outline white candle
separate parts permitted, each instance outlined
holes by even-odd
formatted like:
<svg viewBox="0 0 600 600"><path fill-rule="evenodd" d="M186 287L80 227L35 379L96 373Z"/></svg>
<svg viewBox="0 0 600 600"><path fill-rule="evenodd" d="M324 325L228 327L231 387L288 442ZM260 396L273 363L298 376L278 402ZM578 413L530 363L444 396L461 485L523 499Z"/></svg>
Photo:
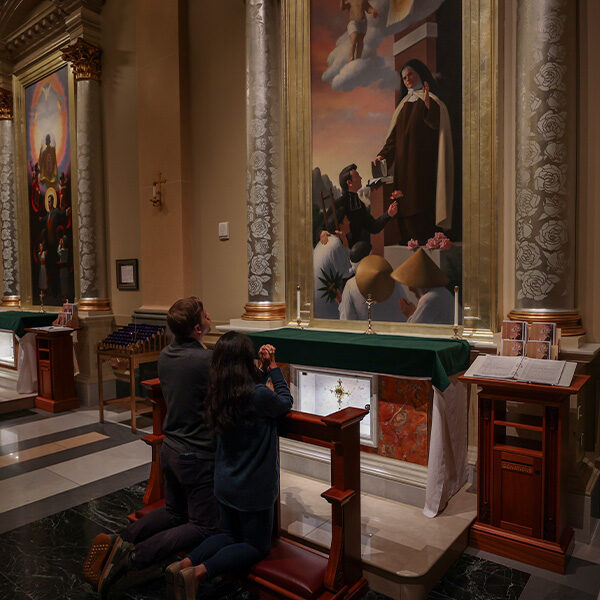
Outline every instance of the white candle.
<svg viewBox="0 0 600 600"><path fill-rule="evenodd" d="M459 291L459 287L455 285L454 290L454 326L458 326L459 304L459 297L458 295Z"/></svg>
<svg viewBox="0 0 600 600"><path fill-rule="evenodd" d="M153 193L152 191L153 198L156 198L156 184L153 184Z"/></svg>
<svg viewBox="0 0 600 600"><path fill-rule="evenodd" d="M301 294L300 287L301 286L297 285L296 297L297 305L297 321L301 321Z"/></svg>

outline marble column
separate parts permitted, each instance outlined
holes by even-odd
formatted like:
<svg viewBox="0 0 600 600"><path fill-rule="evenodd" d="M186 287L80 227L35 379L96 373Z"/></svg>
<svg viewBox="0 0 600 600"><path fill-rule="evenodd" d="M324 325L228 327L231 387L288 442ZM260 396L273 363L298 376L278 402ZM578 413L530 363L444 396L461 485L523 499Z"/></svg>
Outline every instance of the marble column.
<svg viewBox="0 0 600 600"><path fill-rule="evenodd" d="M517 57L516 182L516 289L515 307L508 317L530 321L554 321L562 330L563 335L579 335L584 333L575 304L575 273L576 163L577 147L576 114L577 108L576 3L569 0L520 0L518 4Z"/></svg>
<svg viewBox="0 0 600 600"><path fill-rule="evenodd" d="M104 204L101 116L101 49L81 39L63 49L62 58L71 64L76 83L77 178L77 207L80 275L80 290L79 309L83 311L107 311L111 309L108 296Z"/></svg>
<svg viewBox="0 0 600 600"><path fill-rule="evenodd" d="M13 117L13 97L11 91L0 88L0 174L1 238L3 277L3 289L2 306L18 306L20 302L17 237L16 204L14 181L15 181Z"/></svg>
<svg viewBox="0 0 600 600"><path fill-rule="evenodd" d="M247 201L248 301L242 319L264 321L285 319L286 309L284 298L283 189L282 172L281 89L280 34L280 3L276 0L248 0L246 4L247 153Z"/></svg>

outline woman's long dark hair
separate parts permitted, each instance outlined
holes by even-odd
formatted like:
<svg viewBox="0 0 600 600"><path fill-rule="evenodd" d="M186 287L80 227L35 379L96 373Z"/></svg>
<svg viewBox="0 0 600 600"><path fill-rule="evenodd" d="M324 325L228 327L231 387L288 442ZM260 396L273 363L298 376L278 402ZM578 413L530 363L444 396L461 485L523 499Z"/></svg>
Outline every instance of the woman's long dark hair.
<svg viewBox="0 0 600 600"><path fill-rule="evenodd" d="M218 341L214 349L209 379L207 410L207 420L210 427L217 433L222 433L229 429L252 422L252 409L248 401L250 395L261 378L254 361L254 345L248 336L235 332L227 332Z"/></svg>
<svg viewBox="0 0 600 600"><path fill-rule="evenodd" d="M405 68L410 67L418 74L423 84L426 82L429 84L429 88L431 92L439 96L438 85L430 70L423 62L418 59L411 59L404 64L400 70L401 79L400 88L399 101L407 95L408 91L407 87L406 87L402 78L402 73Z"/></svg>

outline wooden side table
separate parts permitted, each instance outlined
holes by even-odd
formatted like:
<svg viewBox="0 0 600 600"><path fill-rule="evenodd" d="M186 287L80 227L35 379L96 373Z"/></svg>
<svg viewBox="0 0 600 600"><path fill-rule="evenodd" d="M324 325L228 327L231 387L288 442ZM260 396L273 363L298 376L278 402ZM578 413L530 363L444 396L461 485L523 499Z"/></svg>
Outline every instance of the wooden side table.
<svg viewBox="0 0 600 600"><path fill-rule="evenodd" d="M54 413L79 408L79 401L75 393L72 332L72 328L62 328L58 330L51 330L36 328L29 328L25 330L34 333L36 337L36 355L38 386L38 394L35 400L36 407Z"/></svg>
<svg viewBox="0 0 600 600"><path fill-rule="evenodd" d="M567 526L565 518L565 464L567 446L569 397L578 393L590 377L576 374L570 387L553 386L461 376L459 380L481 386L479 394L478 469L478 516L471 529L470 544L474 547L563 574L573 543L573 529Z"/></svg>

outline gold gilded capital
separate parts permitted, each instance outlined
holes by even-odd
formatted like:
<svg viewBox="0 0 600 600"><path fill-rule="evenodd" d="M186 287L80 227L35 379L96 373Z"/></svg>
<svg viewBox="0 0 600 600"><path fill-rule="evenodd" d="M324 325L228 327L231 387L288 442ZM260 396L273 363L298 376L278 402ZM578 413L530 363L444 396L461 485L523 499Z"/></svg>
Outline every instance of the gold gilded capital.
<svg viewBox="0 0 600 600"><path fill-rule="evenodd" d="M76 80L81 80L89 79L101 81L101 58L102 50L96 46L79 38L76 42L62 49L62 59L70 63Z"/></svg>
<svg viewBox="0 0 600 600"><path fill-rule="evenodd" d="M1 88L0 89L0 120L13 120L13 95L11 91Z"/></svg>

